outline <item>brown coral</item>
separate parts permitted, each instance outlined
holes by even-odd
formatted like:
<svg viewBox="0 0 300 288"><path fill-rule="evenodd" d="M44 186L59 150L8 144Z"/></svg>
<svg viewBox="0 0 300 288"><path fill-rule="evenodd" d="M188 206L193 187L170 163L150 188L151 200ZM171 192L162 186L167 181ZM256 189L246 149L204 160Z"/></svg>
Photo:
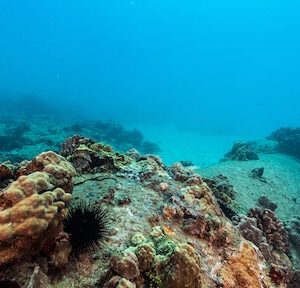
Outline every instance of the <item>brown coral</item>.
<svg viewBox="0 0 300 288"><path fill-rule="evenodd" d="M75 135L65 140L61 145L61 147L60 154L65 157L71 155L78 146L83 140L84 138L78 135Z"/></svg>
<svg viewBox="0 0 300 288"><path fill-rule="evenodd" d="M52 191L48 191L40 195L36 192L26 198L23 194L24 199L19 199L18 203L11 207L5 210L0 213L0 240L5 241L17 236L23 236L36 237L45 230L58 212L65 214L64 208L66 203L70 201L72 195L65 193L61 188L57 188ZM12 194L21 195L20 191ZM5 192L11 192L10 190Z"/></svg>
<svg viewBox="0 0 300 288"><path fill-rule="evenodd" d="M17 177L24 175L28 175L36 171L45 172L51 176L51 180L52 184L65 190L65 192L71 192L73 187L72 184L72 178L76 173L75 169L70 162L66 161L66 159L52 151L47 151L49 152L44 152L40 154L32 160L28 162L24 165L20 167L16 174Z"/></svg>
<svg viewBox="0 0 300 288"><path fill-rule="evenodd" d="M288 252L288 240L287 233L284 227L282 222L278 219L274 211L267 209L260 209L256 208L254 209L250 209L248 216L242 215L233 217L233 221L237 226L244 238L250 241L256 245L260 250L267 262L279 264L281 261L285 262L286 255L284 253ZM287 263L287 268L289 265Z"/></svg>
<svg viewBox="0 0 300 288"><path fill-rule="evenodd" d="M135 278L139 276L140 275L140 271L138 265L138 259L134 252L129 251L125 251L127 252L124 252L119 255L114 256L111 260L111 264L113 269L117 274L130 280Z"/></svg>
<svg viewBox="0 0 300 288"><path fill-rule="evenodd" d="M267 209L261 209L255 208L257 209L250 209L248 216L257 219L257 227L262 230L266 238L269 245L272 245L273 249L282 252L288 252L288 239L287 232L284 227L283 223L278 219L274 211Z"/></svg>
<svg viewBox="0 0 300 288"><path fill-rule="evenodd" d="M74 168L63 157L58 155L53 152L47 152L39 155L20 170L23 174L32 173L28 175L22 175L7 188L3 191L0 212L0 238L1 242L0 253L0 264L7 263L19 258L35 249L35 252L39 251L45 243L54 238L62 229L62 221L65 217L67 213L65 204L71 200L71 195L63 190L62 187L70 191L72 187L72 177L75 173Z"/></svg>
<svg viewBox="0 0 300 288"><path fill-rule="evenodd" d="M51 255L51 259L55 267L60 268L60 269L65 267L68 263L71 252L72 247L71 246L70 238L68 234L64 232L60 232L55 239L54 245L54 249Z"/></svg>
<svg viewBox="0 0 300 288"><path fill-rule="evenodd" d="M186 244L181 244L175 248L174 252L170 258L168 265L163 269L164 281L164 287L169 288L202 288L201 279L201 271L198 257L194 249L190 245Z"/></svg>

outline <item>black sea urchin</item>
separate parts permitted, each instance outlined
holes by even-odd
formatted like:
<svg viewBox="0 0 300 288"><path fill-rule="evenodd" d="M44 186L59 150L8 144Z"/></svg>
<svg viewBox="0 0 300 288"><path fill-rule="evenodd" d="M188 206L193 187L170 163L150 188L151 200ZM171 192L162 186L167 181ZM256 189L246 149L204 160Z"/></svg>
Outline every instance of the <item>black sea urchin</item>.
<svg viewBox="0 0 300 288"><path fill-rule="evenodd" d="M82 201L77 204L70 207L68 216L64 223L64 231L68 233L70 236L72 248L72 253L77 254L88 251L95 250L104 240L108 234L108 214L102 207L91 204Z"/></svg>
<svg viewBox="0 0 300 288"><path fill-rule="evenodd" d="M1 279L0 282L0 288L20 288L20 285L15 281L7 279Z"/></svg>

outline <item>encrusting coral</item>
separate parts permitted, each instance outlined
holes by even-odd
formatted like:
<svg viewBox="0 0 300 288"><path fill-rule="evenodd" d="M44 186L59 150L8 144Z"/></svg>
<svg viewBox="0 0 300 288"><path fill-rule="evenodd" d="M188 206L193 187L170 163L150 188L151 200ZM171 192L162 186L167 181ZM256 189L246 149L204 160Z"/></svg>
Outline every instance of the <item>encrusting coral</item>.
<svg viewBox="0 0 300 288"><path fill-rule="evenodd" d="M264 287L264 279L260 278L260 268L258 264L258 257L253 247L252 247L247 243L242 243L239 251L228 257L223 266L218 272L219 276L223 278L225 284L221 287L227 288L244 287L259 288Z"/></svg>
<svg viewBox="0 0 300 288"><path fill-rule="evenodd" d="M65 206L71 200L71 196L72 184L72 178L75 174L74 168L61 156L53 152L44 152L18 170L19 177L1 193L2 203L0 209L0 264L5 264L15 260L21 258L26 254L39 251L48 240L54 239L56 235L62 231L62 220L66 217L67 211Z"/></svg>
<svg viewBox="0 0 300 288"><path fill-rule="evenodd" d="M0 166L0 181L3 181L7 179L12 179L13 177L13 171L9 164L5 163L1 163Z"/></svg>

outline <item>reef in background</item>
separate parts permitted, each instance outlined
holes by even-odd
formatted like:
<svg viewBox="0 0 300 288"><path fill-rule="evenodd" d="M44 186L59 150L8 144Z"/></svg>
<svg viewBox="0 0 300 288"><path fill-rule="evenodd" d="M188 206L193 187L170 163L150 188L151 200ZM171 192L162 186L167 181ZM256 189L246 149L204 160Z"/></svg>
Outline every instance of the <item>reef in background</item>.
<svg viewBox="0 0 300 288"><path fill-rule="evenodd" d="M232 149L224 155L224 158L220 161L233 160L244 161L255 160L259 160L259 153L267 154L280 153L290 155L296 158L300 159L300 127L283 127L274 131L268 136L265 139L257 141L242 142L238 142L234 143Z"/></svg>
<svg viewBox="0 0 300 288"><path fill-rule="evenodd" d="M65 139L75 134L84 135L92 138L98 141L103 141L111 145L118 150L124 152L129 149L134 148L146 154L155 153L160 151L159 146L155 143L145 140L143 134L139 131L135 129L129 130L118 124L110 122L94 121L83 121L71 123L57 120L53 117L49 116L36 116L30 118L22 117L18 120L8 117L0 119L0 161L4 161L8 160L12 162L19 162L25 159L30 160L36 155L44 151L50 150L58 152L60 148L60 144Z"/></svg>
<svg viewBox="0 0 300 288"><path fill-rule="evenodd" d="M26 161L16 166L6 164L0 175L2 189L0 193L0 286L9 287L73 287L140 288L144 287L189 288L223 287L225 288L298 287L299 272L293 271L291 262L288 256L289 250L286 236L287 231L272 210L256 209L251 210L248 215L241 215L232 222L223 213L213 192L199 174L178 162L168 167L155 155L143 155L133 148L125 153L116 152L109 146L84 137L75 136L66 140L61 147L60 155L53 152L42 153L30 161ZM84 199L108 211L109 223L107 238L101 247L73 255L70 237L64 230L64 221L68 207L66 204L79 202ZM236 194L223 189L218 189L219 199L229 196L235 201ZM225 184L229 185L225 178L221 179Z"/></svg>
<svg viewBox="0 0 300 288"><path fill-rule="evenodd" d="M284 153L297 157L296 158L300 159L300 127L293 128L289 127L284 127L276 130L268 137L269 140L273 140L277 142L277 144L275 148L277 152Z"/></svg>

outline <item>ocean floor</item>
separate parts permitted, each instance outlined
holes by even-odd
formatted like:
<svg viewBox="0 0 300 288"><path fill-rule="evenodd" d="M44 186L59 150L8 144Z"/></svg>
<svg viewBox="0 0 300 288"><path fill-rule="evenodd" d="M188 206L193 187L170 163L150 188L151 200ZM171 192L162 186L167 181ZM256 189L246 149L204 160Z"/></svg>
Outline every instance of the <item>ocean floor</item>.
<svg viewBox="0 0 300 288"><path fill-rule="evenodd" d="M184 131L172 126L154 126L138 125L136 128L141 131L146 138L158 144L161 150L158 154L166 164L170 165L173 163L186 160L191 161L198 167L206 167L217 163L231 147L233 142L238 141L247 141L255 139L255 138L245 136L237 135L211 134L194 131Z"/></svg>
<svg viewBox="0 0 300 288"><path fill-rule="evenodd" d="M260 154L260 160L244 161L225 161L202 169L198 169L199 174L205 177L210 178L221 174L227 177L237 193L236 198L239 212L243 213L247 213L249 209L256 206L258 198L262 196L267 196L273 202L278 205L276 212L280 219L287 222L293 215L299 215L300 207L300 183L299 179L300 171L300 161L291 156L275 153L277 154ZM251 169L264 167L264 174L265 182L251 177Z"/></svg>

